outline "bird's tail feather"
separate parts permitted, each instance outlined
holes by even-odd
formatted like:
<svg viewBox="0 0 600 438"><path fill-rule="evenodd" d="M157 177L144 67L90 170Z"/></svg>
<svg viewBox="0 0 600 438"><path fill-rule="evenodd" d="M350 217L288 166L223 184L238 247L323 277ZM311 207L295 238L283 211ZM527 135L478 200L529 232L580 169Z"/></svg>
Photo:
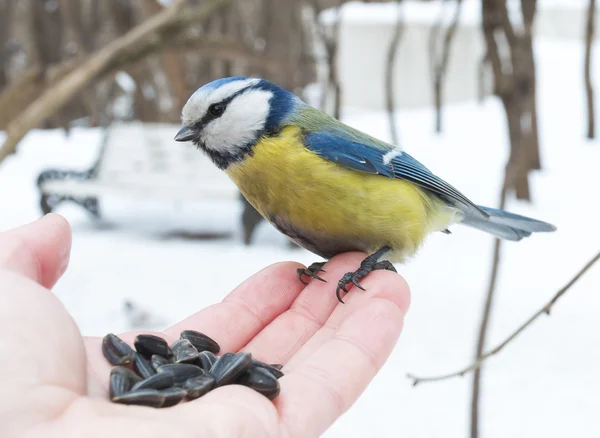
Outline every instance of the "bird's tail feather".
<svg viewBox="0 0 600 438"><path fill-rule="evenodd" d="M534 232L551 232L556 230L556 227L548 223L511 213L502 210L480 206L478 207L490 216L486 218L467 214L462 223L466 225L489 233L497 237L508 240L517 241L529 236Z"/></svg>

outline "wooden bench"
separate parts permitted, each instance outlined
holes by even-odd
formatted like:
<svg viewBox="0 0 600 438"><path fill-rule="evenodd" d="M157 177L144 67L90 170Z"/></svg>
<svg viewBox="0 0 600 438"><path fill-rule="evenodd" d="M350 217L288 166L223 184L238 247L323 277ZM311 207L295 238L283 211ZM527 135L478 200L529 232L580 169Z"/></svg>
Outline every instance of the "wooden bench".
<svg viewBox="0 0 600 438"><path fill-rule="evenodd" d="M40 206L44 214L51 212L59 204L66 201L75 202L84 208L95 218L100 218L99 198L108 195L130 196L134 198L160 200L171 202L187 202L211 200L240 200L245 204L242 219L245 243L250 243L253 231L262 219L240 194L235 184L202 153L190 144L175 142L173 138L178 129L177 125L134 122L118 122L109 126L106 130L97 160L89 170L80 172L66 169L47 169L40 173L37 183L40 193Z"/></svg>

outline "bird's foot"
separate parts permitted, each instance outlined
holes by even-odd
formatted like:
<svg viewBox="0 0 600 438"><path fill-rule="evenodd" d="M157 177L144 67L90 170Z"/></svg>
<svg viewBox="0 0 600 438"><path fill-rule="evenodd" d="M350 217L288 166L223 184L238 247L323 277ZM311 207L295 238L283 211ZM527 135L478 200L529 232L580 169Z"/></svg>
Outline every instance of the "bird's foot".
<svg viewBox="0 0 600 438"><path fill-rule="evenodd" d="M354 272L347 272L338 283L336 290L336 296L341 303L345 303L341 298L341 291L348 292L346 288L351 283L363 291L366 290L360 285L359 281L375 270L387 270L397 272L392 263L386 260L382 261L378 261L378 258L390 250L387 246L377 252L365 258L362 262L359 269Z"/></svg>
<svg viewBox="0 0 600 438"><path fill-rule="evenodd" d="M305 286L309 284L303 280L302 276L305 275L311 278L324 282L326 282L325 280L317 275L320 272L326 272L322 268L325 264L325 262L315 262L305 269L299 268L297 270L298 278Z"/></svg>

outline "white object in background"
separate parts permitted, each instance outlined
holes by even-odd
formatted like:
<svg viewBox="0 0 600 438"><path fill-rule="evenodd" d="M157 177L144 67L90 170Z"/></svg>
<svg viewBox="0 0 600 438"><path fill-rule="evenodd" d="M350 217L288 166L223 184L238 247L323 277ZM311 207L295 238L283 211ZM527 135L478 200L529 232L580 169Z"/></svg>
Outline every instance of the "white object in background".
<svg viewBox="0 0 600 438"><path fill-rule="evenodd" d="M583 44L585 36L587 21L587 11L589 0L541 0L538 5L535 26L535 33L536 37L545 37L579 41ZM600 7L597 5L595 19L596 26L595 33L595 40L600 42Z"/></svg>
<svg viewBox="0 0 600 438"><path fill-rule="evenodd" d="M109 128L109 138L100 156L95 175L90 179L51 179L42 183L40 188L43 194L55 194L60 196L99 197L106 195L128 196L144 200L162 200L171 202L231 199L238 199L238 191L234 183L201 152L191 145L175 142L174 137L180 125L135 122L127 123L113 123Z"/></svg>
<svg viewBox="0 0 600 438"><path fill-rule="evenodd" d="M342 5L338 55L338 68L340 84L342 89L342 106L379 109L386 109L385 79L388 48L396 25L397 7L395 3L370 3L350 2ZM402 2L403 32L396 57L394 79L395 108L399 109L429 106L434 104L433 81L429 51L431 28L438 23L442 12L444 26L448 25L454 13L455 4L451 1L443 10L439 2L419 2L406 0ZM443 101L447 103L477 100L479 93L479 70L484 51L484 43L480 33L479 16L479 2L463 1L460 20L454 38L443 88ZM322 23L329 27L337 15L335 9L328 9L319 16ZM489 74L484 79L484 96L490 93Z"/></svg>
<svg viewBox="0 0 600 438"><path fill-rule="evenodd" d="M343 106L382 110L386 108L385 71L388 48L396 25L397 9L396 2L376 3L349 2L342 6L338 53L338 70ZM454 14L456 2L403 0L401 8L403 32L396 57L394 80L395 108L402 109L434 105L433 80L429 50L431 30L443 16L442 37ZM471 101L478 99L481 62L485 52L485 45L481 29L481 0L463 0L458 26L453 40L446 78L443 83L443 103ZM586 26L588 0L542 0L538 2L534 28L534 38L542 37L578 41L583 45ZM522 19L520 0L507 0L511 19L518 29ZM329 30L337 15L336 9L327 9L321 13L319 19ZM316 48L321 84L327 69L322 48ZM487 69L483 79L483 96L490 95L492 81L491 72ZM600 23L600 7L596 13L596 23ZM596 31L595 39L600 41L600 31Z"/></svg>

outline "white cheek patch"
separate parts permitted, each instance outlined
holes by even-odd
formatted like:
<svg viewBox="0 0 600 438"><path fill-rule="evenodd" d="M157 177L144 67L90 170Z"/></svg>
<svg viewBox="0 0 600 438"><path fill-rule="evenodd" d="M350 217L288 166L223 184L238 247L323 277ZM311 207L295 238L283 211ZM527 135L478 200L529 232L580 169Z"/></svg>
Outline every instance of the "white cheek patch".
<svg viewBox="0 0 600 438"><path fill-rule="evenodd" d="M237 92L247 87L257 84L261 80L256 78L233 81L217 88L199 89L192 95L182 110L182 121L184 125L192 124L198 120L202 115L206 114L208 108L211 104L219 102L233 95Z"/></svg>
<svg viewBox="0 0 600 438"><path fill-rule="evenodd" d="M208 149L220 152L228 152L232 154L245 147L256 139L256 134L263 129L270 111L270 100L273 96L271 92L263 90L251 90L238 96L230 103L222 116L206 125L202 132L202 141Z"/></svg>

